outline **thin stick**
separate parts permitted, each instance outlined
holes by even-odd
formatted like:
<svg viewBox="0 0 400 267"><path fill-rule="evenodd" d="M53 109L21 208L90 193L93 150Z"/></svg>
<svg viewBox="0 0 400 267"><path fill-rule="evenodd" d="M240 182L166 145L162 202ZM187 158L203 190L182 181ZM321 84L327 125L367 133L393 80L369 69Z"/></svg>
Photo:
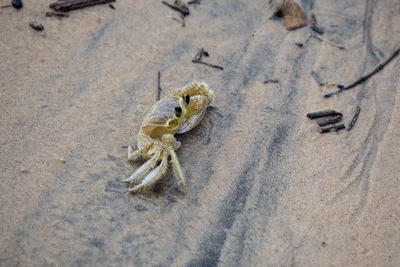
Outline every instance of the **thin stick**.
<svg viewBox="0 0 400 267"><path fill-rule="evenodd" d="M46 17L50 17L54 16L59 17L69 17L69 15L65 13L60 12L50 11L51 12L47 12L45 13Z"/></svg>
<svg viewBox="0 0 400 267"><path fill-rule="evenodd" d="M340 49L345 49L345 47L334 42L318 34L316 34L313 36L321 41L324 41Z"/></svg>
<svg viewBox="0 0 400 267"><path fill-rule="evenodd" d="M180 6L175 4L173 5L170 4L165 1L162 1L163 4L169 7L174 10L179 12L184 16L186 16L190 14L190 12L188 8L184 5L182 5Z"/></svg>
<svg viewBox="0 0 400 267"><path fill-rule="evenodd" d="M201 0L192 0L188 2L188 5L197 4L198 6L201 2Z"/></svg>
<svg viewBox="0 0 400 267"><path fill-rule="evenodd" d="M160 100L161 91L162 91L160 84L161 76L160 70L158 73L158 80L157 95L157 101Z"/></svg>
<svg viewBox="0 0 400 267"><path fill-rule="evenodd" d="M357 120L361 110L360 106L358 106L357 105L356 110L352 118L352 119L347 127L347 131L350 131L353 127Z"/></svg>
<svg viewBox="0 0 400 267"><path fill-rule="evenodd" d="M114 0L70 0L68 1L58 1L50 4L49 7L54 10L57 11L65 12L86 7L100 4L104 4L116 1Z"/></svg>
<svg viewBox="0 0 400 267"><path fill-rule="evenodd" d="M208 63L200 61L192 60L193 63L203 64L210 67L218 69L223 70L224 68L220 66Z"/></svg>
<svg viewBox="0 0 400 267"><path fill-rule="evenodd" d="M317 124L322 127L323 126L324 126L337 123L337 122L341 121L342 117L343 116L337 115L339 116L325 118L323 119L317 120Z"/></svg>
<svg viewBox="0 0 400 267"><path fill-rule="evenodd" d="M340 130L345 129L345 125L343 124L339 124L341 125L336 125L323 128L320 129L320 133L322 133L335 132Z"/></svg>
<svg viewBox="0 0 400 267"><path fill-rule="evenodd" d="M364 76L363 76L351 84L345 87L339 89L338 91L324 95L325 98L328 98L334 95L353 88L359 84L363 83L364 82L374 75L380 71L396 57L399 55L400 51L400 49L397 49L388 59L381 64L376 67L373 71Z"/></svg>
<svg viewBox="0 0 400 267"><path fill-rule="evenodd" d="M264 82L264 84L273 83L279 83L279 80L273 79L266 79Z"/></svg>
<svg viewBox="0 0 400 267"><path fill-rule="evenodd" d="M306 114L309 119L315 119L330 116L343 116L343 114L335 111L336 110L324 110L322 111L314 112Z"/></svg>

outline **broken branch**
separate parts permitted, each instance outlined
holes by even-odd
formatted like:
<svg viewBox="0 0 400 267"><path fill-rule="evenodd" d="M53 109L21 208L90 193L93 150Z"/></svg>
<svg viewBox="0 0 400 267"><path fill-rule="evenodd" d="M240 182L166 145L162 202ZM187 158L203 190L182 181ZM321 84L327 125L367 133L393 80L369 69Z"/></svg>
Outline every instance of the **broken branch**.
<svg viewBox="0 0 400 267"><path fill-rule="evenodd" d="M363 83L364 82L377 73L383 69L387 65L396 57L399 55L400 51L400 49L397 49L388 59L381 64L376 67L373 71L364 76L363 76L351 84L347 86L343 87L339 87L339 90L335 92L327 94L324 95L325 98L328 98L334 95L353 88L359 84Z"/></svg>

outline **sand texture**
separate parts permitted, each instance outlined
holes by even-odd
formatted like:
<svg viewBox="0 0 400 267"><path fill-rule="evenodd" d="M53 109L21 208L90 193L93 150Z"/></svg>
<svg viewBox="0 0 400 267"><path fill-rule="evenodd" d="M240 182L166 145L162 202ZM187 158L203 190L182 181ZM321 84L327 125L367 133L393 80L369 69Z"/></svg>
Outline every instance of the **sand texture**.
<svg viewBox="0 0 400 267"><path fill-rule="evenodd" d="M348 91L327 99L322 95L335 91L334 87L319 86L311 74L315 71L323 82L347 85L376 67L400 47L400 0L297 1L309 20L313 12L326 38L345 47L341 49L313 37L310 25L288 32L279 20L270 19L278 1L203 0L200 5L192 5L182 28L179 13L157 1L119 1L114 3L115 9L101 5L70 12L68 18L46 17L50 0L24 1L23 9L0 8L0 266L350 266L400 266L400 56L366 82ZM193 81L204 81L215 91L216 101L199 125L188 133L176 137L183 144L177 153L187 177L187 195L180 194L171 169L152 193L132 195L118 179L128 177L141 163L127 163L125 145L136 145L136 137L141 121L157 98L157 73L161 71L161 96ZM317 123L306 118L306 113L326 109L333 109L343 113L343 123L348 124L358 104L362 111L353 129L320 135ZM200 47L210 54L203 61L225 68L221 70L191 62ZM41 22L45 29L39 33L28 26L33 21ZM280 82L263 83L267 79L274 79ZM1 0L1 6L10 2Z"/></svg>

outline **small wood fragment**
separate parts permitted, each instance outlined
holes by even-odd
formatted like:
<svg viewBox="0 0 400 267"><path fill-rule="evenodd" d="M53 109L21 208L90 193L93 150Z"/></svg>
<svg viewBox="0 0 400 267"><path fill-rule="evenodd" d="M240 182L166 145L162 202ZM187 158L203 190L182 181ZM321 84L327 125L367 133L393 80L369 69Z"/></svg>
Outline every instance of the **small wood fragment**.
<svg viewBox="0 0 400 267"><path fill-rule="evenodd" d="M36 22L30 22L29 25L30 27L37 31L42 31L44 30L44 26L40 23Z"/></svg>
<svg viewBox="0 0 400 267"><path fill-rule="evenodd" d="M70 0L66 1L58 1L50 4L49 7L55 11L66 12L87 7L100 4L107 4L105 3L115 2L115 0Z"/></svg>
<svg viewBox="0 0 400 267"><path fill-rule="evenodd" d="M161 92L162 90L160 85L161 75L160 70L158 73L158 79L157 94L157 101L160 100Z"/></svg>
<svg viewBox="0 0 400 267"><path fill-rule="evenodd" d="M68 14L61 12L50 11L45 13L46 17L69 17L69 14Z"/></svg>
<svg viewBox="0 0 400 267"><path fill-rule="evenodd" d="M321 35L324 33L324 30L318 26L317 21L315 14L312 13L311 16L311 29Z"/></svg>
<svg viewBox="0 0 400 267"><path fill-rule="evenodd" d="M323 110L321 111L308 113L307 116L310 119L315 119L330 116L343 116L343 114L335 111L336 110Z"/></svg>
<svg viewBox="0 0 400 267"><path fill-rule="evenodd" d="M107 5L112 9L115 10L115 6L112 4Z"/></svg>
<svg viewBox="0 0 400 267"><path fill-rule="evenodd" d="M201 0L192 0L188 2L188 6L189 5L195 4L198 5L201 3Z"/></svg>
<svg viewBox="0 0 400 267"><path fill-rule="evenodd" d="M341 115L336 115L338 116L331 117L320 119L316 121L317 123L320 127L328 125L337 123L337 122L341 121L342 117Z"/></svg>
<svg viewBox="0 0 400 267"><path fill-rule="evenodd" d="M318 34L314 34L316 35L312 35L316 38L321 41L324 41L340 49L345 49L345 47L334 42Z"/></svg>
<svg viewBox="0 0 400 267"><path fill-rule="evenodd" d="M279 80L273 79L266 79L264 82L264 84L273 83L279 83Z"/></svg>
<svg viewBox="0 0 400 267"><path fill-rule="evenodd" d="M320 128L320 133L336 132L340 130L345 129L345 125L343 124L339 124L341 125L336 125L323 128Z"/></svg>
<svg viewBox="0 0 400 267"><path fill-rule="evenodd" d="M350 131L353 127L355 124L357 120L361 110L360 106L358 106L357 105L356 110L352 118L352 119L347 127L347 131Z"/></svg>
<svg viewBox="0 0 400 267"><path fill-rule="evenodd" d="M278 4L275 11L274 10L273 17L283 18L282 19L282 23L287 30L294 30L302 27L306 25L307 25L307 19L303 11L299 5L295 2L292 0L281 0Z"/></svg>
<svg viewBox="0 0 400 267"><path fill-rule="evenodd" d="M193 63L201 64L214 68L218 69L223 70L224 68L220 66L208 63L201 61L196 61L192 60Z"/></svg>
<svg viewBox="0 0 400 267"><path fill-rule="evenodd" d="M168 2L164 1L162 1L163 4L167 6L176 11L180 12L183 16L187 16L190 15L190 12L188 7L180 0L175 0L174 4L169 4Z"/></svg>

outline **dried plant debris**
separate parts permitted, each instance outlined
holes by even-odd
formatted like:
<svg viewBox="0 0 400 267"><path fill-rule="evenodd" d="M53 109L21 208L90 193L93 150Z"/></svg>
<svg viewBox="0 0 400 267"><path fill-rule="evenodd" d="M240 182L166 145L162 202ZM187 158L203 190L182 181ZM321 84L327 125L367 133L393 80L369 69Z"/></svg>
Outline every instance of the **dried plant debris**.
<svg viewBox="0 0 400 267"><path fill-rule="evenodd" d="M340 86L344 87L345 86L336 83L328 82L324 82L320 77L318 73L314 71L313 72L312 70L311 75L319 86L322 87L322 86L329 87L335 87L333 86L342 87Z"/></svg>
<svg viewBox="0 0 400 267"><path fill-rule="evenodd" d="M327 43L332 45L340 49L344 49L346 48L342 45L336 43L318 34L316 34L312 36L321 41L327 42Z"/></svg>
<svg viewBox="0 0 400 267"><path fill-rule="evenodd" d="M381 64L377 66L374 70L358 79L354 82L351 84L347 86L338 85L339 90L335 92L327 94L324 95L325 98L328 98L334 95L353 88L358 85L364 82L374 75L380 71L394 59L400 54L400 48L399 48L385 61Z"/></svg>
<svg viewBox="0 0 400 267"><path fill-rule="evenodd" d="M338 115L333 117L324 118L317 120L317 123L320 127L328 125L337 123L337 122L341 121L342 117L342 115Z"/></svg>
<svg viewBox="0 0 400 267"><path fill-rule="evenodd" d="M45 13L46 17L69 17L69 15L65 13L61 12L50 11Z"/></svg>
<svg viewBox="0 0 400 267"><path fill-rule="evenodd" d="M30 27L37 31L42 31L44 30L44 26L40 23L36 22L30 22L29 25Z"/></svg>
<svg viewBox="0 0 400 267"><path fill-rule="evenodd" d="M189 9L186 4L185 4L180 0L175 0L174 4L171 4L165 1L162 1L163 4L167 6L176 11L180 12L182 16L186 16L190 15L190 13Z"/></svg>
<svg viewBox="0 0 400 267"><path fill-rule="evenodd" d="M192 60L193 63L201 64L214 68L218 69L223 70L223 67L216 65L208 63L202 61L202 58L203 56L208 57L209 55L209 53L208 52L203 49L205 48L199 48L195 56Z"/></svg>
<svg viewBox="0 0 400 267"><path fill-rule="evenodd" d="M188 5L193 5L191 4L198 5L201 3L201 0L192 0L188 2Z"/></svg>
<svg viewBox="0 0 400 267"><path fill-rule="evenodd" d="M104 4L112 2L115 2L115 0L65 0L61 1L58 1L50 4L49 7L55 11L66 12L77 9L79 9L91 6L100 4Z"/></svg>
<svg viewBox="0 0 400 267"><path fill-rule="evenodd" d="M107 5L112 9L115 10L115 6L112 4Z"/></svg>
<svg viewBox="0 0 400 267"><path fill-rule="evenodd" d="M316 121L318 122L317 123L321 128L320 129L320 133L336 132L345 128L344 124L330 126L328 127L321 127L323 126L334 124L342 120L343 114L334 110L323 110L316 112L308 113L307 116L310 119L320 119Z"/></svg>
<svg viewBox="0 0 400 267"><path fill-rule="evenodd" d="M161 81L161 74L159 70L158 74L157 89L157 101L160 100L161 92L162 90L160 85Z"/></svg>
<svg viewBox="0 0 400 267"><path fill-rule="evenodd" d="M361 110L360 106L358 106L357 105L356 110L352 118L352 119L347 127L347 131L350 131L353 127L355 124L357 120Z"/></svg>
<svg viewBox="0 0 400 267"><path fill-rule="evenodd" d="M283 18L282 19L282 23L287 30L294 30L302 27L307 25L307 19L303 11L299 5L295 2L292 0L281 0L278 4L274 13L273 12L273 17Z"/></svg>
<svg viewBox="0 0 400 267"><path fill-rule="evenodd" d="M264 82L264 84L273 83L279 83L279 80L273 79L266 79Z"/></svg>
<svg viewBox="0 0 400 267"><path fill-rule="evenodd" d="M339 124L341 125L337 125L321 128L320 129L320 133L323 133L336 132L340 130L345 129L345 125L343 124Z"/></svg>
<svg viewBox="0 0 400 267"><path fill-rule="evenodd" d="M324 30L317 24L317 20L315 14L312 13L311 16L311 29L317 33L321 35L324 33Z"/></svg>
<svg viewBox="0 0 400 267"><path fill-rule="evenodd" d="M325 117L330 116L343 116L343 114L338 112L334 110L323 110L321 111L308 113L307 116L310 119L316 119Z"/></svg>

